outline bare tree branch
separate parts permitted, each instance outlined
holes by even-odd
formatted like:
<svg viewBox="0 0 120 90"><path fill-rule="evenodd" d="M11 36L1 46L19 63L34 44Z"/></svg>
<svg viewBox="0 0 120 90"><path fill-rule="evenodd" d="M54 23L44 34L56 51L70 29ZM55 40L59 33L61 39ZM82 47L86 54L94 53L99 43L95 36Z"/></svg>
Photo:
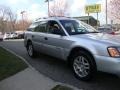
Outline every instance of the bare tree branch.
<svg viewBox="0 0 120 90"><path fill-rule="evenodd" d="M59 0L55 0L53 4L53 5L50 6L50 16L65 16L67 12L68 8L68 3L64 1Z"/></svg>
<svg viewBox="0 0 120 90"><path fill-rule="evenodd" d="M111 20L118 21L120 22L120 0L111 0L108 6L109 10L108 8L108 15Z"/></svg>

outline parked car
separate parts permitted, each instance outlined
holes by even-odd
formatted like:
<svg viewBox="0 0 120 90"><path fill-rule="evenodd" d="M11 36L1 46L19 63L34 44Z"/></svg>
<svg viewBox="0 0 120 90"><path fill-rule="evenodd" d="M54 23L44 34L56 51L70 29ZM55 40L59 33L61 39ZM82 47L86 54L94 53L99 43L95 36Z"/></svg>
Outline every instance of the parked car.
<svg viewBox="0 0 120 90"><path fill-rule="evenodd" d="M0 33L0 41L3 41L3 36L1 32Z"/></svg>
<svg viewBox="0 0 120 90"><path fill-rule="evenodd" d="M17 35L18 35L18 39L24 39L24 31L16 31Z"/></svg>
<svg viewBox="0 0 120 90"><path fill-rule="evenodd" d="M30 57L34 57L38 51L39 52L40 52L69 62L76 77L81 80L90 80L96 73L96 71L101 71L118 75L120 75L120 37L107 34L99 33L97 30L90 26L76 19L69 18L55 17L56 18L52 17L51 18L41 19L36 21L32 23L25 33L24 42L24 44Z"/></svg>
<svg viewBox="0 0 120 90"><path fill-rule="evenodd" d="M120 30L116 30L115 28L105 27L99 27L98 30L99 32L104 33L115 35L119 35L120 34Z"/></svg>
<svg viewBox="0 0 120 90"><path fill-rule="evenodd" d="M20 34L18 36L19 39L24 39L24 33Z"/></svg>
<svg viewBox="0 0 120 90"><path fill-rule="evenodd" d="M10 39L17 39L18 38L18 34L14 32L11 32L10 35Z"/></svg>
<svg viewBox="0 0 120 90"><path fill-rule="evenodd" d="M10 32L6 32L3 37L4 41L6 39L10 39L11 37L11 33Z"/></svg>
<svg viewBox="0 0 120 90"><path fill-rule="evenodd" d="M17 39L18 38L18 34L14 32L9 32L5 33L3 38L6 39Z"/></svg>

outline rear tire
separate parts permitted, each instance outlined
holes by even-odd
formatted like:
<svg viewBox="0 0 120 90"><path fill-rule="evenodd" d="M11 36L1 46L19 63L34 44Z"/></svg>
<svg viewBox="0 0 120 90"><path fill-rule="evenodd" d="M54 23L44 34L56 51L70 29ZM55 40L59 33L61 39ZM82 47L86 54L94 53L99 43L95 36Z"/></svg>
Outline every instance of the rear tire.
<svg viewBox="0 0 120 90"><path fill-rule="evenodd" d="M33 58L36 56L36 53L33 47L32 42L28 42L27 47L27 51L29 56Z"/></svg>
<svg viewBox="0 0 120 90"><path fill-rule="evenodd" d="M76 77L77 78L84 81L88 81L92 79L96 74L96 65L94 60L90 54L84 51L79 51L75 53L74 53L71 58L72 62L72 69Z"/></svg>

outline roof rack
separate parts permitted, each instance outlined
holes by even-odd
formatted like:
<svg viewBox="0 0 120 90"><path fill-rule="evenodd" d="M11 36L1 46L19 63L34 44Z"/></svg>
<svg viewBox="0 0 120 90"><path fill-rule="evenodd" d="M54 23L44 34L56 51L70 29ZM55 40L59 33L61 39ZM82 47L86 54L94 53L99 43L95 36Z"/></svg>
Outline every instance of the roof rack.
<svg viewBox="0 0 120 90"><path fill-rule="evenodd" d="M47 19L49 17L41 17L43 18L38 18L34 21L38 21L42 19Z"/></svg>
<svg viewBox="0 0 120 90"><path fill-rule="evenodd" d="M44 19L55 18L61 18L59 17L64 18L70 18L72 17L60 16L49 16L51 17L46 17L38 18L34 21L37 22Z"/></svg>

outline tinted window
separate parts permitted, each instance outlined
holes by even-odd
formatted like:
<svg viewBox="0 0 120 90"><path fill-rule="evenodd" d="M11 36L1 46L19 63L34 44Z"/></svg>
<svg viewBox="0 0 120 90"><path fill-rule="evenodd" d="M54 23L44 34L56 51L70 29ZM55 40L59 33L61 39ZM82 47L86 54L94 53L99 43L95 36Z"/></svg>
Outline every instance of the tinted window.
<svg viewBox="0 0 120 90"><path fill-rule="evenodd" d="M33 31L33 28L28 28L27 31Z"/></svg>
<svg viewBox="0 0 120 90"><path fill-rule="evenodd" d="M34 22L36 23L32 23L27 30L28 31L34 31L35 27L37 27L38 26L40 22Z"/></svg>
<svg viewBox="0 0 120 90"><path fill-rule="evenodd" d="M64 31L62 29L59 24L55 21L49 21L48 24L48 33L59 35L65 35Z"/></svg>
<svg viewBox="0 0 120 90"><path fill-rule="evenodd" d="M46 22L40 22L40 24L39 25L35 27L34 31L37 32L47 32L46 27Z"/></svg>
<svg viewBox="0 0 120 90"><path fill-rule="evenodd" d="M34 28L39 25L40 22L36 22L32 24L31 24L29 28Z"/></svg>

